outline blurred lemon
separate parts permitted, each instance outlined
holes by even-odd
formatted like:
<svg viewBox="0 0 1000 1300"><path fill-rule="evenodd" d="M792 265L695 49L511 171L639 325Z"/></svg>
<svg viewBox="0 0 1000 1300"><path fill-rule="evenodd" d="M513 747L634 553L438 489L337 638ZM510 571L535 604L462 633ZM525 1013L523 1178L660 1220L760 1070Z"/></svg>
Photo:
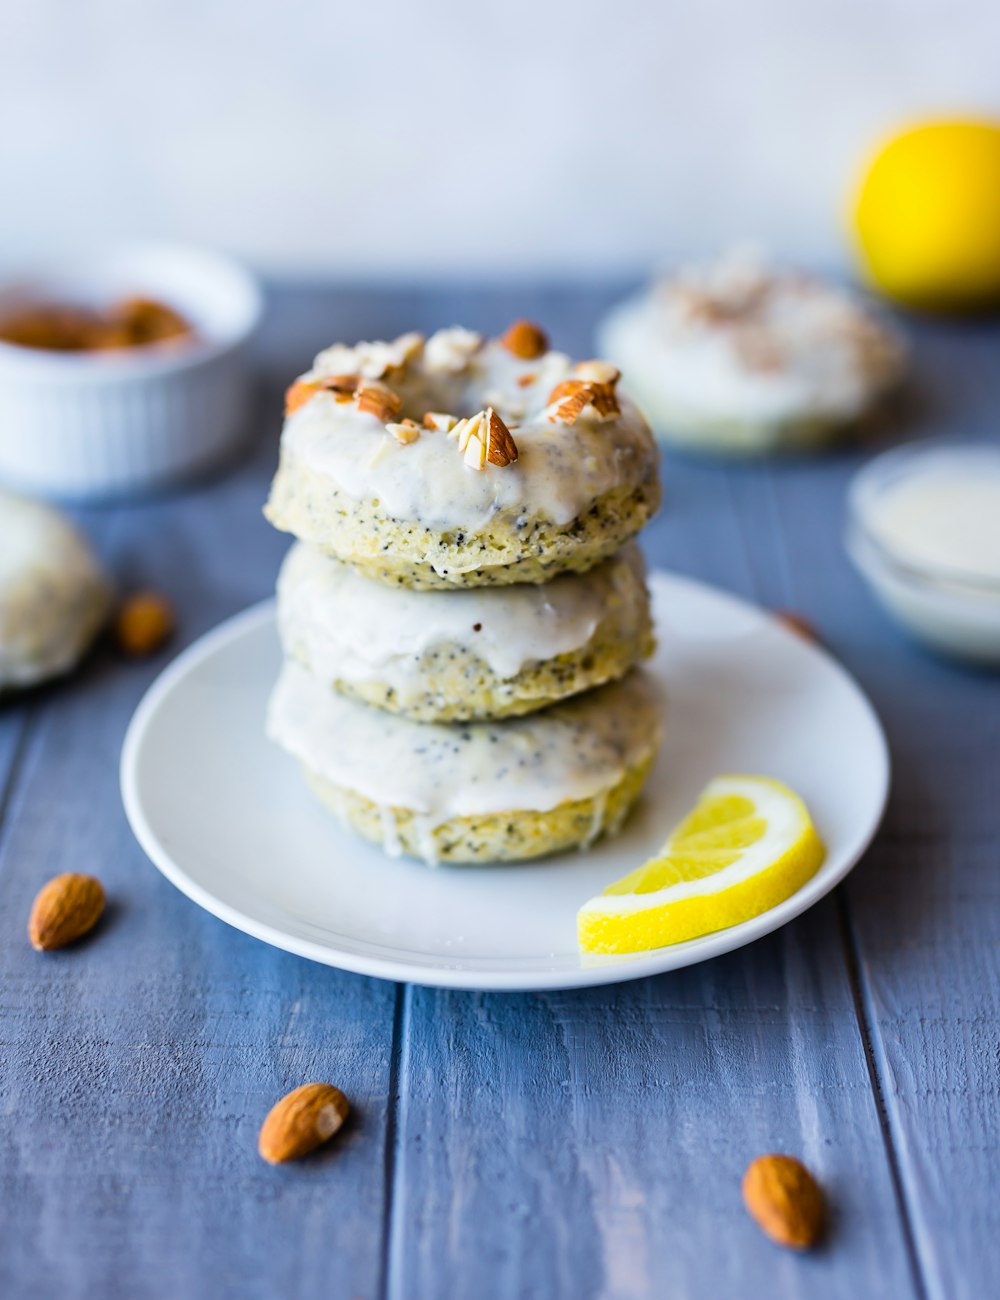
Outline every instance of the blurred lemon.
<svg viewBox="0 0 1000 1300"><path fill-rule="evenodd" d="M951 118L923 123L892 137L879 149L864 174L855 204L854 227L863 263L871 282L887 296L909 306L946 310L982 308L1000 303L1000 121Z"/></svg>

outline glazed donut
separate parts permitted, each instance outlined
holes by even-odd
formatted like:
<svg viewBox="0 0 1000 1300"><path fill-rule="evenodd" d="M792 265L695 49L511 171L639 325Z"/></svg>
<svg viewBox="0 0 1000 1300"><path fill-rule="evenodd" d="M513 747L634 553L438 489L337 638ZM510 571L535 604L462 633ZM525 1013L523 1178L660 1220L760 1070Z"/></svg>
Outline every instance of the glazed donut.
<svg viewBox="0 0 1000 1300"><path fill-rule="evenodd" d="M464 328L443 329L429 338L410 333L392 341L329 347L289 391L279 467L265 512L272 524L379 580L418 589L544 582L564 571L586 571L616 551L646 523L659 503L656 446L640 410L617 392L618 370L600 361L575 364L564 354L550 350L540 329L522 321L491 342Z"/></svg>
<svg viewBox="0 0 1000 1300"><path fill-rule="evenodd" d="M0 690L29 686L72 669L88 647L108 613L111 590L85 540L61 513L40 503L0 491Z"/></svg>
<svg viewBox="0 0 1000 1300"><path fill-rule="evenodd" d="M836 285L798 271L770 268L754 257L732 255L708 266L683 269L613 311L598 333L599 347L623 369L625 380L664 441L695 450L741 455L816 448L855 428L901 377L906 353L896 331L856 295Z"/></svg>

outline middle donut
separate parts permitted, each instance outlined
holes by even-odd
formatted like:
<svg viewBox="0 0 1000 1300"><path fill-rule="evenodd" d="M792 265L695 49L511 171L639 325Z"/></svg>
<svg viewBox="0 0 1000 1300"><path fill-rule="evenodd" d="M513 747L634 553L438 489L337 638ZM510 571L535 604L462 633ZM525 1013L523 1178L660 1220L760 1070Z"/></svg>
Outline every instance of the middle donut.
<svg viewBox="0 0 1000 1300"><path fill-rule="evenodd" d="M278 581L278 622L284 651L340 693L423 723L499 718L525 714L620 677L654 649L643 558L634 542L587 573L565 573L545 584L429 591L390 587L300 542L287 555Z"/></svg>

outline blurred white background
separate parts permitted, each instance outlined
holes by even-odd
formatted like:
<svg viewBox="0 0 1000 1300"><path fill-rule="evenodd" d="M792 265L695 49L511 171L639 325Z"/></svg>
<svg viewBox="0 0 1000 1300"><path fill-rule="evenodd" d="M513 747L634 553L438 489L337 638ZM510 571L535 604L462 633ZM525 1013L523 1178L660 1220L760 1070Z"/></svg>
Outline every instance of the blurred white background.
<svg viewBox="0 0 1000 1300"><path fill-rule="evenodd" d="M836 266L844 256L842 212L860 160L885 129L929 111L1000 109L1000 5L984 0L517 0L488 6L466 0L396 0L350 4L316 0L0 0L4 32L0 44L0 259L7 265L31 256L131 236L175 236L229 248L268 270L366 276L550 274L605 275L740 238L753 238L796 258Z"/></svg>

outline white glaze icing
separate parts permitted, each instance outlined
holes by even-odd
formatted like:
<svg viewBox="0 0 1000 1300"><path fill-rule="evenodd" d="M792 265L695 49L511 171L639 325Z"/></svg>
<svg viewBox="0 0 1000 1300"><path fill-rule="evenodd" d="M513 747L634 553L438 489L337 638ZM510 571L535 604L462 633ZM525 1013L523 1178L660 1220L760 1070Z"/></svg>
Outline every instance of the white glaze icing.
<svg viewBox="0 0 1000 1300"><path fill-rule="evenodd" d="M912 472L874 499L867 518L871 532L892 555L903 562L926 568L932 573L959 575L1000 585L1000 457L989 463L985 457L969 465L958 459L950 463L942 456L937 463Z"/></svg>
<svg viewBox="0 0 1000 1300"><path fill-rule="evenodd" d="M452 818L523 811L549 811L564 802L594 797L614 787L630 767L649 755L660 741L662 705L652 680L640 671L536 715L499 722L447 725L414 723L338 695L291 660L285 664L269 705L268 735L325 780L354 791L383 807L409 809L422 816L430 828Z"/></svg>
<svg viewBox="0 0 1000 1300"><path fill-rule="evenodd" d="M768 269L754 260L730 257L708 267L687 269L623 305L610 317L602 332L602 348L623 369L625 385L632 385L655 419L778 423L808 418L846 421L859 417L877 396L900 377L904 352L896 334L854 295L830 283L794 272Z"/></svg>
<svg viewBox="0 0 1000 1300"><path fill-rule="evenodd" d="M36 502L0 492L0 685L28 685L69 668L81 654L107 607L109 592L104 579L85 541L59 512Z"/></svg>
<svg viewBox="0 0 1000 1300"><path fill-rule="evenodd" d="M620 416L601 419L589 407L571 428L545 415L546 401L554 385L572 375L572 362L561 353L550 352L534 361L521 361L496 342L486 344L455 370L427 368L425 355L436 356L435 337L428 341L424 358L416 359L390 381L405 403L401 415L421 420L425 411L442 411L463 417L492 405L510 427L519 452L516 463L477 471L465 463L453 439L444 434L424 430L416 441L404 446L385 434L383 425L374 415L359 412L352 402L339 402L328 392L317 393L286 420L282 438L282 464L295 464L329 479L340 490L359 500L377 500L385 514L435 529L479 529L499 512L518 517L538 516L564 527L598 497L619 487L636 488L656 474L656 453L648 427L636 406L622 399ZM305 381L335 372L348 360L345 348L321 353Z"/></svg>
<svg viewBox="0 0 1000 1300"><path fill-rule="evenodd" d="M278 618L285 644L300 644L312 671L326 682L379 680L395 688L404 698L422 687L422 656L429 650L448 646L477 655L499 678L512 678L528 663L544 661L585 646L609 611L629 621L634 601L619 610L615 593L629 599L643 582L644 566L639 548L632 543L616 556L584 574L560 574L547 584L443 591L415 591L379 583L299 542L289 551L278 580Z"/></svg>

